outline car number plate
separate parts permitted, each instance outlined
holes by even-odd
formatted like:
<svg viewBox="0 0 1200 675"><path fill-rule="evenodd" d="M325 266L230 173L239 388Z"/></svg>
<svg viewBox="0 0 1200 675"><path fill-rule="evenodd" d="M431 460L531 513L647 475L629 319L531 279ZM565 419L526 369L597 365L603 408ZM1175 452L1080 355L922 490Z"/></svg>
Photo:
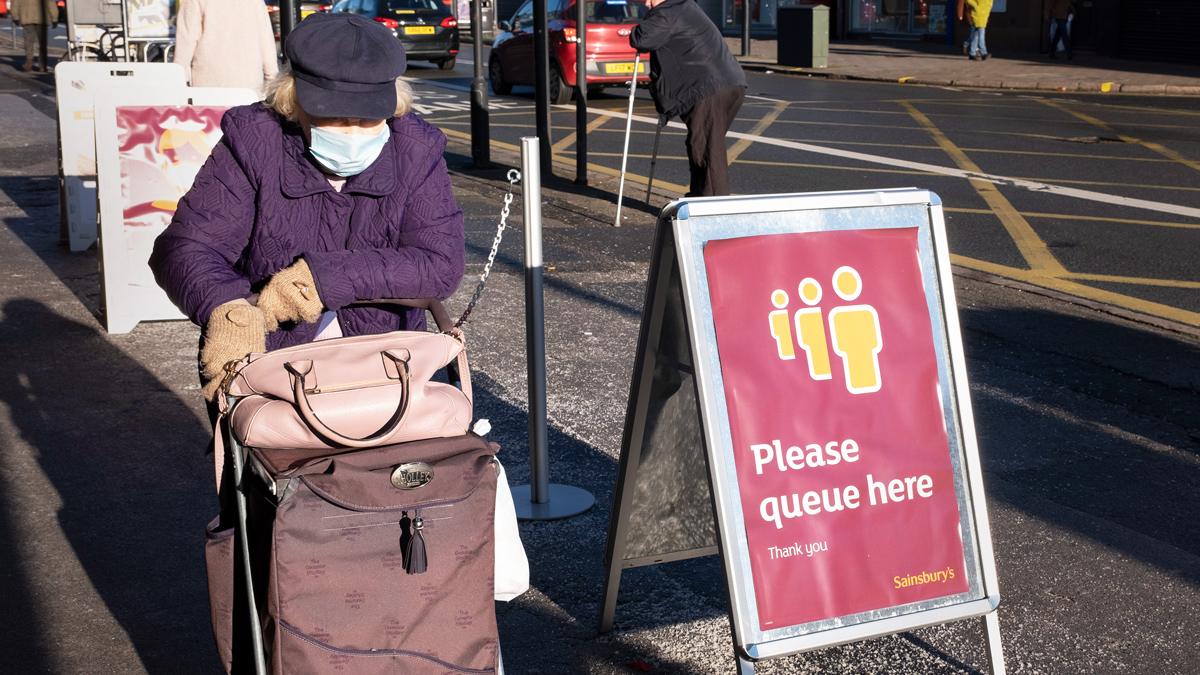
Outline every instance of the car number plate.
<svg viewBox="0 0 1200 675"><path fill-rule="evenodd" d="M403 32L407 35L427 35L435 33L435 27L431 26L406 26Z"/></svg>
<svg viewBox="0 0 1200 675"><path fill-rule="evenodd" d="M635 63L610 63L605 65L605 72L608 74L633 74ZM646 72L646 63L637 63L638 68L637 72L640 74Z"/></svg>

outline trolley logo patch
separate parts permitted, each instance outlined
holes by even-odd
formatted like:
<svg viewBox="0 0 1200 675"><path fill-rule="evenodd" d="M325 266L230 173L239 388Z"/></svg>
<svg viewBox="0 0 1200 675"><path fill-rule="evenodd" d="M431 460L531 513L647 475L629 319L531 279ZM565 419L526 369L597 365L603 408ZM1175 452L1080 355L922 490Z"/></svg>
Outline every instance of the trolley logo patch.
<svg viewBox="0 0 1200 675"><path fill-rule="evenodd" d="M400 465L394 469L391 475L391 482L397 489L415 489L427 485L434 477L433 466L423 462L414 462Z"/></svg>

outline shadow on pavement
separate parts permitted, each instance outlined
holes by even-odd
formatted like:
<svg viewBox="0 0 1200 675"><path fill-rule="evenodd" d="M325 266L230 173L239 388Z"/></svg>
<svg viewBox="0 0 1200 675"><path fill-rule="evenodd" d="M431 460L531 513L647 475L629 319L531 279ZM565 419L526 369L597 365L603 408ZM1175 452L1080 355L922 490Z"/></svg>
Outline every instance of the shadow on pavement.
<svg viewBox="0 0 1200 675"><path fill-rule="evenodd" d="M59 203L58 180L55 176L8 175L0 177L0 191L7 195L27 214L27 218L5 218L4 223L10 231L22 240L79 300L83 307L98 318L101 314L101 309L98 253L95 247L83 252L67 253L65 245L59 243Z"/></svg>
<svg viewBox="0 0 1200 675"><path fill-rule="evenodd" d="M1130 557L1200 582L1200 568L1185 562L1179 551L1200 555L1200 503L1182 496L1200 494L1200 420L1195 413L1200 393L1200 345L1116 323L1040 311L966 310L962 314L983 466L989 477L999 479L990 494L1049 523L1072 529ZM1170 546L1147 546L1143 536Z"/></svg>
<svg viewBox="0 0 1200 675"><path fill-rule="evenodd" d="M502 644L507 669L511 672L589 672L598 664L620 665L641 661L656 664L656 672L687 672L687 665L660 653L659 647L623 637L620 633L596 636L604 572L603 561L616 467L614 460L595 448L550 425L548 432L549 462L552 481L584 488L595 496L596 506L578 517L556 521L521 523L521 532L530 562L532 595L498 606ZM489 419L493 428L490 437L503 446L499 455L513 486L529 483L527 413L498 397L499 385L482 373L473 374L476 417ZM639 629L694 620L723 614L724 591L718 577L708 577L701 587L717 594L715 610L701 614L672 612L666 607L657 621L625 625L624 629ZM621 591L625 600L656 595L655 580L628 574ZM548 613L547 603L557 611Z"/></svg>
<svg viewBox="0 0 1200 675"><path fill-rule="evenodd" d="M210 436L191 409L158 379L92 327L64 317L37 300L19 299L5 303L0 328L0 350L6 355L0 367L0 397L59 497L58 524L72 549L62 553L77 558L95 590L132 643L145 668L152 673L217 672L211 644L203 566L203 527L216 505L206 448ZM51 569L24 570L18 542L30 533L5 532L5 569L17 575L6 583L5 621L16 620L5 636L23 645L20 666L5 672L33 672L46 636L20 612L29 595L18 576L54 577ZM109 636L80 637L84 643L102 644Z"/></svg>

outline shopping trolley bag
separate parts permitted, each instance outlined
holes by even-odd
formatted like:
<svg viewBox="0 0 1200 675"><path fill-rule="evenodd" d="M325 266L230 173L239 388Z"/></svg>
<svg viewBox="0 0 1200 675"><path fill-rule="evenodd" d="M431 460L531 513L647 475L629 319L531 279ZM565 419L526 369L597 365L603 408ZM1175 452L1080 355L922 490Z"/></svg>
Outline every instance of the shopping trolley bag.
<svg viewBox="0 0 1200 675"><path fill-rule="evenodd" d="M247 357L230 365L221 392L228 395L218 422L218 459L228 454L234 466L216 471L232 487L234 514L211 524L207 551L213 624L219 653L227 670L286 673L495 673L499 657L493 597L515 595L495 589L495 532L515 532L515 527L495 528L498 464L494 456L497 446L466 430L471 418L471 393L464 338L438 301L387 301L425 308L433 315L440 332L405 331L327 340Z"/></svg>
<svg viewBox="0 0 1200 675"><path fill-rule="evenodd" d="M237 529L244 541L237 547L228 533L217 532L209 539L210 593L226 595L213 603L214 628L227 668L248 672L254 661L276 673L494 673L498 665L498 639L494 606L495 504L499 467L494 456L497 447L474 433L315 457L306 451L247 450L233 443L235 470L244 477L245 517ZM255 592L235 603L232 583L236 554L243 581L248 579ZM250 623L237 615L239 606L258 619ZM249 623L249 639L234 632Z"/></svg>

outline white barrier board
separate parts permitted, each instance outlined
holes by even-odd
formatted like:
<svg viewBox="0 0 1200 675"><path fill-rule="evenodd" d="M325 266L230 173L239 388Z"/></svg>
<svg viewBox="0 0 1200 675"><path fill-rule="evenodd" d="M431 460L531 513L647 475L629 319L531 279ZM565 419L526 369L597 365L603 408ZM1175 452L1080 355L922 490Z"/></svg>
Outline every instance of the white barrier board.
<svg viewBox="0 0 1200 675"><path fill-rule="evenodd" d="M257 93L245 89L199 88L159 91L125 85L97 94L95 116L100 222L101 275L106 328L112 333L128 333L139 321L180 319L184 318L154 281L148 262L155 238L168 226L180 198L190 189L195 176L221 137L220 119L228 108L258 101Z"/></svg>
<svg viewBox="0 0 1200 675"><path fill-rule="evenodd" d="M176 64L144 63L61 62L55 68L61 162L61 175L70 251L83 251L90 247L97 239L96 149L95 144L94 111L96 93L107 90L121 83L135 84L142 89L159 92L186 88L184 69Z"/></svg>

